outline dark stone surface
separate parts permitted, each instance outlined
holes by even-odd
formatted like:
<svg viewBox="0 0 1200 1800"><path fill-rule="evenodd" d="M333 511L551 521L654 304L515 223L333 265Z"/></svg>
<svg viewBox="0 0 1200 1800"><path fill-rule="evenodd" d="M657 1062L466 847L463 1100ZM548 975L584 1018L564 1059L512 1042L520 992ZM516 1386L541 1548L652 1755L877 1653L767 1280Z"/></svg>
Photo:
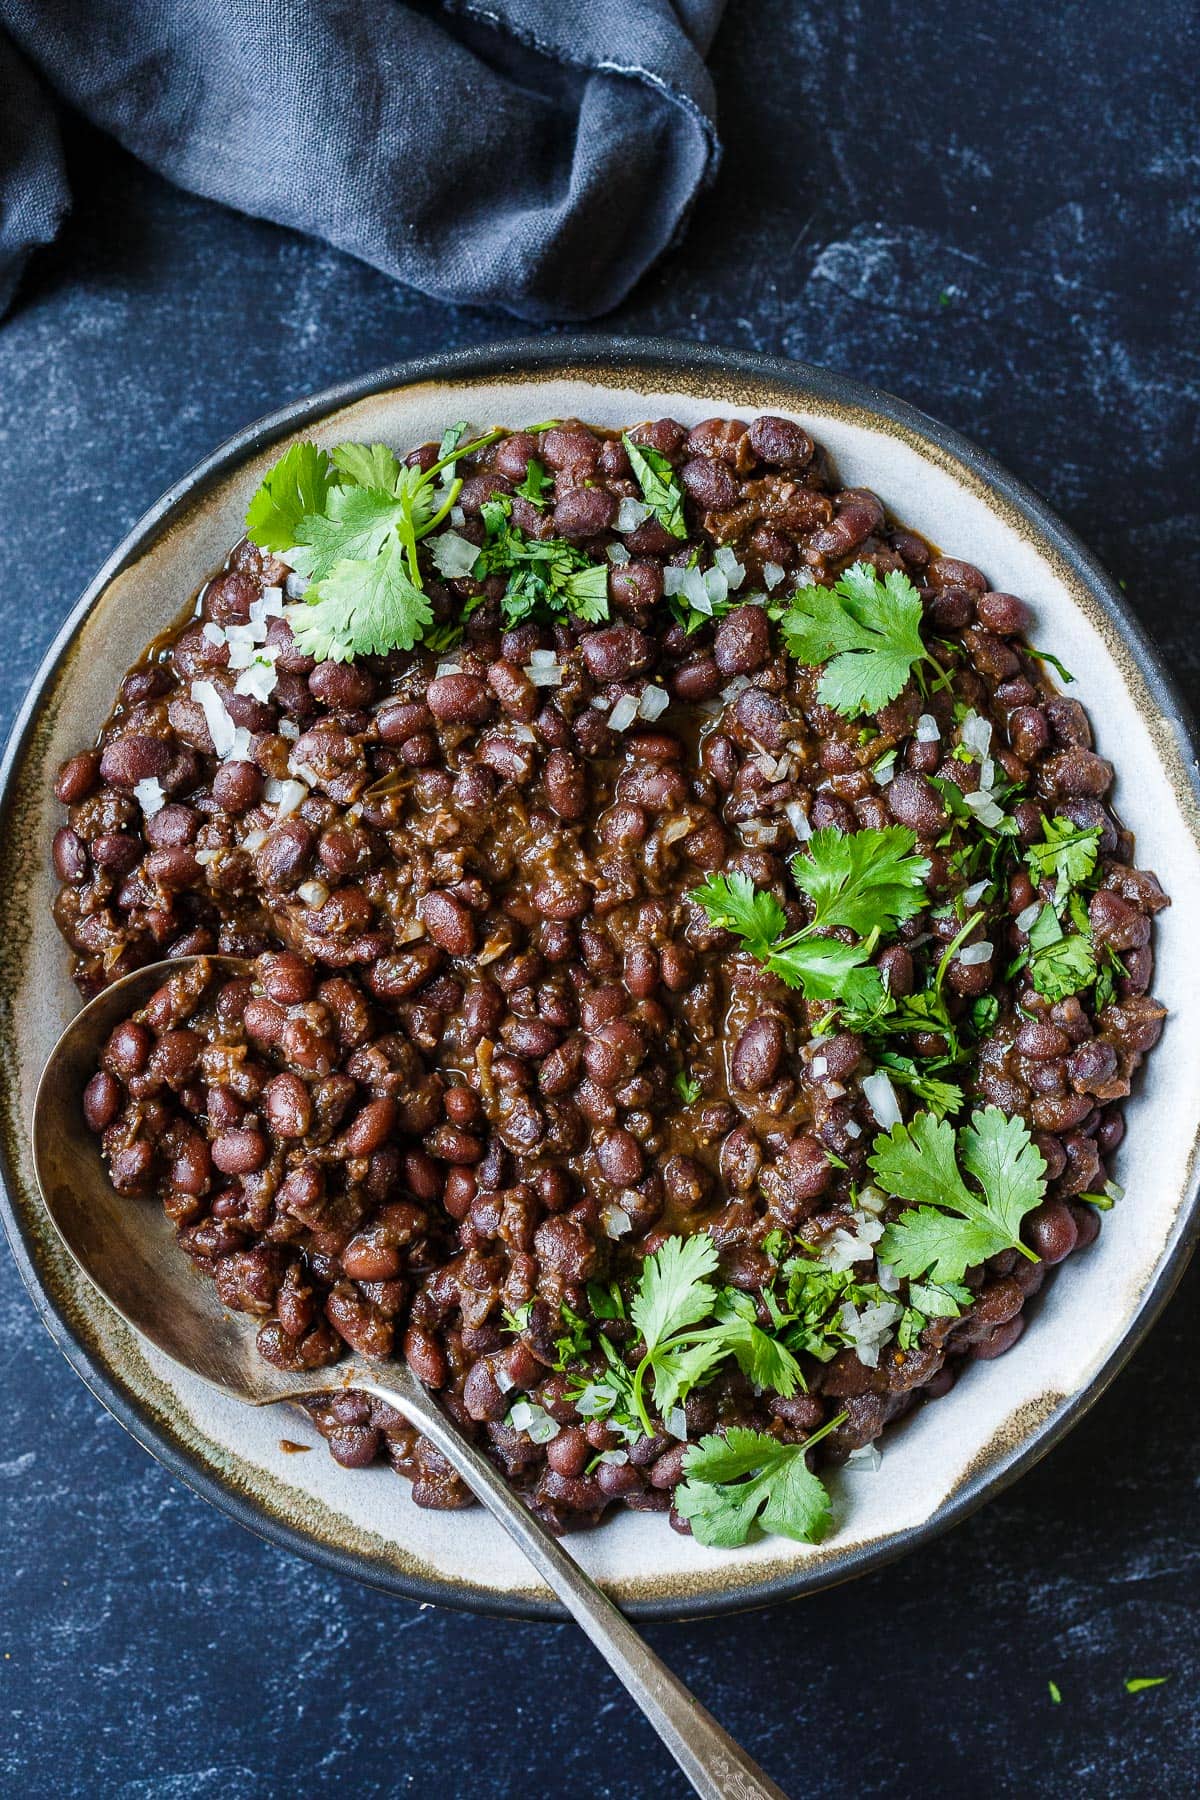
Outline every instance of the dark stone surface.
<svg viewBox="0 0 1200 1800"><path fill-rule="evenodd" d="M1022 0L813 7L763 2L731 9L714 57L729 155L683 246L605 326L764 350L835 366L895 391L977 438L1048 497L1118 575L1195 700L1198 668L1193 561L1197 408L1195 18L1181 0L1048 8ZM263 1546L171 1481L97 1406L60 1360L3 1258L5 1437L0 1456L0 1781L8 1792L172 1800L320 1794L634 1797L683 1793L683 1784L609 1676L571 1630L472 1619L390 1600ZM651 1627L647 1635L736 1735L797 1795L1193 1793L1200 1756L1195 1703L1200 1567L1194 1398L1200 1376L1195 1268L1147 1346L1067 1443L1018 1486L938 1544L861 1583L789 1606L721 1622ZM294 396L398 357L510 334L506 317L441 310L329 250L173 192L82 132L71 144L77 207L59 246L39 261L0 336L0 517L4 522L0 704L8 720L58 619L118 537L173 478L233 429ZM1163 1674L1168 1686L1128 1697L1124 1677Z"/></svg>

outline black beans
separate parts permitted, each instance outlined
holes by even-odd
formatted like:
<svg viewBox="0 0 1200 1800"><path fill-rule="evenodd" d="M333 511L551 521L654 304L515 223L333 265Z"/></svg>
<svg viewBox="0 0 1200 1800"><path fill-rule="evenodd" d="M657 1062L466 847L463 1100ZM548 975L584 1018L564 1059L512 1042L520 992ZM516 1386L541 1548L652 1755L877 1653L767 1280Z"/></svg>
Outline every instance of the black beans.
<svg viewBox="0 0 1200 1800"><path fill-rule="evenodd" d="M526 585L537 565L450 580L421 552L439 643L337 663L300 655L286 619L268 622L277 679L268 700L235 692L230 646L202 622L241 623L284 566L247 543L203 592L203 614L128 675L99 745L64 762L56 780L56 911L85 994L158 955L226 951L253 959L252 976L175 975L112 1033L81 1100L119 1193L154 1198L224 1305L256 1317L261 1354L289 1372L400 1352L556 1527L595 1521L610 1502L669 1511L687 1447L661 1430L636 1442L576 1409L579 1384L600 1375L593 1296L619 1283L626 1308L643 1260L675 1234L706 1230L721 1254L718 1284L746 1295L765 1324L763 1291L781 1257L819 1256L861 1227L878 1127L861 1086L888 1050L923 1061L956 1049L944 1029L847 1032L819 999L790 988L692 897L708 873L740 875L782 904L781 935L803 932L813 912L791 865L809 832L907 826L930 869L919 915L884 929L868 950L892 1002L926 992L969 911L985 912L942 973L939 988L966 1058L948 1072L969 1098L1026 1121L1045 1160L1046 1196L1024 1221L1024 1245L969 1273L972 1306L868 1366L848 1347L806 1370L810 1390L789 1398L754 1391L731 1362L684 1403L689 1440L737 1424L797 1443L843 1408L834 1454L870 1441L913 1396L944 1393L964 1359L1002 1355L1052 1266L1090 1241L1124 1127L1120 1108L1165 1016L1151 996L1153 915L1167 902L1106 802L1113 778L1080 705L1052 693L1023 644L1029 608L888 519L869 488L838 488L830 460L794 420L763 417L644 424L631 435L666 456L686 496L684 540L653 517L611 539L620 505L640 492L624 444L575 420L502 438L460 462L460 534L482 549L486 500L502 494L529 542L564 537L604 571L609 615L593 621ZM822 671L789 658L772 613L798 577L829 584L856 558L916 581L947 687L916 677L878 714L844 718L822 702ZM1081 891L1105 983L1051 1004L1018 961L1030 931L1015 922L1056 893L1023 859L1051 818L1100 833L1097 869ZM384 1456L413 1479L420 1504L463 1504L453 1473L387 1404L343 1390L313 1403L318 1427L346 1468ZM975 828L928 777L945 777L974 806L986 773L961 739L968 710L988 721L1000 806L1017 828L978 854ZM746 571L715 618L667 593L684 567L729 569L724 543ZM245 738L221 761L191 681L212 678ZM559 1429L542 1444L508 1422L516 1398L535 1404ZM550 477L539 506L514 491L535 460ZM575 1315L590 1327L583 1358L563 1357ZM637 1351L621 1319L602 1326L616 1355ZM433 442L409 452L406 467L431 468ZM896 1081L906 1120L924 1103Z"/></svg>
<svg viewBox="0 0 1200 1800"><path fill-rule="evenodd" d="M776 1072L784 1051L784 1034L779 1021L769 1016L754 1021L741 1033L733 1052L731 1070L734 1083L747 1091L758 1092L769 1086Z"/></svg>

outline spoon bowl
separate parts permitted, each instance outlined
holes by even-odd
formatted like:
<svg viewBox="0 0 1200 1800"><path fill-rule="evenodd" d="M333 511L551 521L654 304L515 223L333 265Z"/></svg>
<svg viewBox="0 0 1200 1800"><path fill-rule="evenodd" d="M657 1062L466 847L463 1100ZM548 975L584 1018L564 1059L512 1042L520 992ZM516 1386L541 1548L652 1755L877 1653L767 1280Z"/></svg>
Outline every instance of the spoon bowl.
<svg viewBox="0 0 1200 1800"><path fill-rule="evenodd" d="M744 1800L787 1799L650 1649L614 1605L513 1491L484 1453L465 1437L404 1363L364 1364L357 1360L300 1374L277 1370L257 1353L254 1322L224 1308L213 1282L202 1279L176 1243L173 1227L155 1201L119 1196L108 1178L98 1140L84 1117L83 1095L113 1028L139 1010L169 976L202 962L232 977L252 975L248 961L216 955L156 963L122 978L91 1000L63 1031L42 1072L35 1099L32 1133L34 1168L47 1211L70 1253L91 1282L132 1328L167 1356L231 1396L256 1406L355 1387L384 1401L421 1430L519 1546L600 1651L664 1742L697 1793L711 1800L738 1794Z"/></svg>

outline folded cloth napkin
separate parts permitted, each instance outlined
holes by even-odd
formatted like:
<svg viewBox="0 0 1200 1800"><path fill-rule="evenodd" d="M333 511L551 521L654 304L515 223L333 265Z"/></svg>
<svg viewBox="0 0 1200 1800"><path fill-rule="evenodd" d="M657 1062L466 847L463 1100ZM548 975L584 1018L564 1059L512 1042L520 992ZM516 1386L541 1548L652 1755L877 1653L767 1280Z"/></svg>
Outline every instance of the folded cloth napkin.
<svg viewBox="0 0 1200 1800"><path fill-rule="evenodd" d="M590 317L613 307L681 230L695 196L714 171L719 156L712 85L703 62L725 0L274 0L0 0L0 311L8 304L29 251L52 240L70 200L55 107L65 102L180 187L328 240L427 294L457 302L498 305L532 321Z"/></svg>

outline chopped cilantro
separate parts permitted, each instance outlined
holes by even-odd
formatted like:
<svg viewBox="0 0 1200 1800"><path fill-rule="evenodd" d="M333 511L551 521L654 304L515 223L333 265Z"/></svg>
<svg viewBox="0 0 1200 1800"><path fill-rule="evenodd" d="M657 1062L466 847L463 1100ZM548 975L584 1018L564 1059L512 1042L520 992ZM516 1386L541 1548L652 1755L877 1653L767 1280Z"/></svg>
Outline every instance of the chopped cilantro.
<svg viewBox="0 0 1200 1800"><path fill-rule="evenodd" d="M531 456L528 461L525 477L514 491L539 509L547 505L546 490L553 485L552 479L537 458Z"/></svg>
<svg viewBox="0 0 1200 1800"><path fill-rule="evenodd" d="M781 623L788 650L798 660L812 666L827 664L818 686L819 699L848 718L878 712L899 695L915 669L928 663L943 683L947 676L924 645L920 632L923 610L919 594L904 574L893 570L880 579L869 564L855 563L829 588L817 586L797 590Z"/></svg>
<svg viewBox="0 0 1200 1800"><path fill-rule="evenodd" d="M1052 878L1056 881L1056 897L1063 898L1065 889L1081 887L1094 875L1102 830L1098 827L1086 830L1076 826L1069 818L1042 816L1043 840L1028 847L1025 860L1035 884L1043 879Z"/></svg>
<svg viewBox="0 0 1200 1800"><path fill-rule="evenodd" d="M593 563L577 548L562 538L532 539L511 523L511 500L505 495L484 503L482 513L488 537L473 568L476 580L495 574L507 574L507 585L501 603L505 623L510 627L534 616L547 618L574 616L592 624L608 619L608 566Z"/></svg>
<svg viewBox="0 0 1200 1800"><path fill-rule="evenodd" d="M645 503L662 526L677 539L686 539L687 529L683 507L683 496L669 459L662 453L649 446L637 445L626 432L622 439Z"/></svg>
<svg viewBox="0 0 1200 1800"><path fill-rule="evenodd" d="M686 1106L694 1105L700 1098L702 1091L700 1082L689 1076L687 1072L681 1069L674 1077L674 1087Z"/></svg>

